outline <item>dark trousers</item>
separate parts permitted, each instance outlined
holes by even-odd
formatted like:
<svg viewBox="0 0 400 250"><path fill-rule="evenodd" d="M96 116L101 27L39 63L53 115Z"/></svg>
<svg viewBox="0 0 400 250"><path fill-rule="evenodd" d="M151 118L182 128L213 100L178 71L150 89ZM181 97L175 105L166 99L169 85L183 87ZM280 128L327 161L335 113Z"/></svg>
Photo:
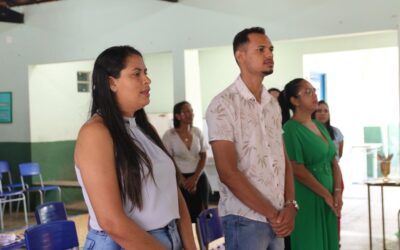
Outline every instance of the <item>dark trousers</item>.
<svg viewBox="0 0 400 250"><path fill-rule="evenodd" d="M285 250L291 250L291 245L290 236L291 235L287 236L284 238L285 246Z"/></svg>
<svg viewBox="0 0 400 250"><path fill-rule="evenodd" d="M205 173L202 173L199 178L197 185L196 192L192 194L193 193L189 193L186 189L182 188L181 189L182 192L189 211L192 223L196 223L197 218L201 211L208 208L208 204L210 189L210 185L206 176ZM186 174L181 174L186 178L190 177L194 175L194 173L190 173Z"/></svg>

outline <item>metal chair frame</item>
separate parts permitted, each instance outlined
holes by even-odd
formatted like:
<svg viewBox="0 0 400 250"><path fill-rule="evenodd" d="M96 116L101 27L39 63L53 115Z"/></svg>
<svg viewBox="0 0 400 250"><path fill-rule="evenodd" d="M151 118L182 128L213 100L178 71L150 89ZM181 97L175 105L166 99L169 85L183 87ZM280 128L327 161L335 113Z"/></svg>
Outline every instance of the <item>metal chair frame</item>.
<svg viewBox="0 0 400 250"><path fill-rule="evenodd" d="M26 200L23 189L22 190L3 192L1 180L1 177L0 180L0 223L2 231L4 228L4 212L5 204L14 202L18 202L18 207L19 205L19 201L23 202L24 213L25 221L26 226L28 226L28 220L27 213Z"/></svg>
<svg viewBox="0 0 400 250"><path fill-rule="evenodd" d="M39 192L40 196L40 204L43 204L46 191L58 190L59 198L60 202L61 200L61 189L59 186L53 185L44 185L42 177L40 170L40 165L37 163L20 163L19 166L21 182L23 186L24 190L27 194L28 206L28 210L30 210L30 198L29 193L32 192ZM24 182L24 177L26 177L27 176L39 176L40 184L40 186L30 186Z"/></svg>
<svg viewBox="0 0 400 250"><path fill-rule="evenodd" d="M12 179L11 170L9 163L6 161L2 161L4 160L0 161L0 174L7 174L8 180L8 184L3 185L3 188L7 188L10 192L13 189L23 189L23 184L21 183L13 183Z"/></svg>

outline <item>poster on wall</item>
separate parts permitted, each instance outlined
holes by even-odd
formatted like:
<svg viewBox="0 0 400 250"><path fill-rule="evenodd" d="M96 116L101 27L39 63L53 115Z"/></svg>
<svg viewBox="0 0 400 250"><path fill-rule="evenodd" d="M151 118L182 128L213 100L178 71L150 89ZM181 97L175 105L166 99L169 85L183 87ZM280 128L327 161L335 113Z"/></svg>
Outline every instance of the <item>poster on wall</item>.
<svg viewBox="0 0 400 250"><path fill-rule="evenodd" d="M12 93L10 92L0 92L0 123L12 123Z"/></svg>
<svg viewBox="0 0 400 250"><path fill-rule="evenodd" d="M326 102L326 75L325 73L321 73L311 72L310 75L310 81L312 85L316 88L317 92L318 100L325 100Z"/></svg>

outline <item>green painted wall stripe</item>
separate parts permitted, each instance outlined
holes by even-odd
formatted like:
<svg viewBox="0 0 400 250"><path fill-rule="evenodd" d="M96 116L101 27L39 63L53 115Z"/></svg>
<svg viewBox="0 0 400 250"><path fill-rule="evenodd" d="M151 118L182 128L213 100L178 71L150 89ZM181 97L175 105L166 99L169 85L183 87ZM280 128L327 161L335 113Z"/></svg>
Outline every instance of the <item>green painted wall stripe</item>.
<svg viewBox="0 0 400 250"><path fill-rule="evenodd" d="M19 163L30 162L35 162L40 163L43 180L57 180L61 179L66 180L76 180L76 174L75 176L73 153L74 153L75 141L59 141L55 142L26 143L4 142L0 143L0 160L5 160L10 163L12 170L13 182L20 182L19 176L18 165ZM81 189L62 188L62 200L66 203L73 201L83 200ZM57 199L56 192L49 192L46 196L46 201L52 201ZM35 204L31 204L31 207L38 203L38 197L32 200L36 200Z"/></svg>

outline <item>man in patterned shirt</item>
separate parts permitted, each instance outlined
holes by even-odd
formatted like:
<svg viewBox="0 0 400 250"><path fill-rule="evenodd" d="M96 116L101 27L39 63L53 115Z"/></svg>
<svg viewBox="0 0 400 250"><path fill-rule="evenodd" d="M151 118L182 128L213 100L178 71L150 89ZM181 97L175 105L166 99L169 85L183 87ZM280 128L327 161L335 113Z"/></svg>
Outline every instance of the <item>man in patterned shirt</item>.
<svg viewBox="0 0 400 250"><path fill-rule="evenodd" d="M253 27L239 32L235 37L233 43L234 55L240 69L240 75L232 84L213 99L208 108L206 114L209 136L220 181L220 199L218 207L223 221L225 237L225 244L228 250L235 249L269 250L284 249L283 237L289 235L294 226L294 219L298 208L294 196L293 174L287 157L282 138L281 113L277 100L270 95L262 83L265 76L273 73L273 47L263 28Z"/></svg>

